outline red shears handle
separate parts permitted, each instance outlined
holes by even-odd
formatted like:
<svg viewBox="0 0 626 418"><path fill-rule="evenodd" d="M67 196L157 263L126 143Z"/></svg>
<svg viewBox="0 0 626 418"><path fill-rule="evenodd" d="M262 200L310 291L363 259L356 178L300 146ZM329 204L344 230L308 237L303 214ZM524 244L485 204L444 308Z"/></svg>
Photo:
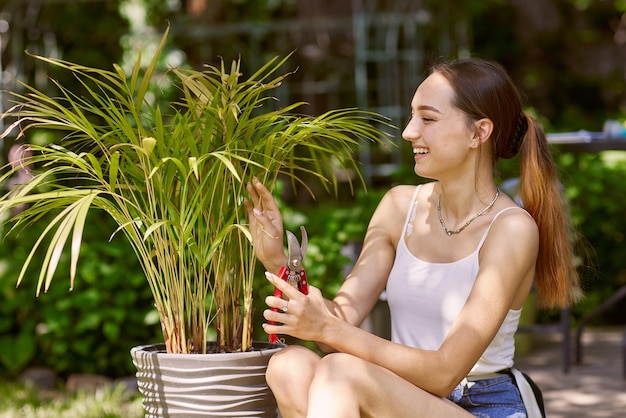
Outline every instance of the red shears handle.
<svg viewBox="0 0 626 418"><path fill-rule="evenodd" d="M308 295L308 282L306 276L305 270L303 268L298 272L293 272L286 266L282 266L279 272L279 278L285 281L291 280L296 282L298 290L305 295ZM279 340L277 334L269 334L268 339L271 344L276 344ZM282 298L282 291L276 287L274 290L273 296L277 297ZM268 321L268 324L273 325L277 323L273 321ZM272 311L277 312L280 310L277 308L271 308Z"/></svg>

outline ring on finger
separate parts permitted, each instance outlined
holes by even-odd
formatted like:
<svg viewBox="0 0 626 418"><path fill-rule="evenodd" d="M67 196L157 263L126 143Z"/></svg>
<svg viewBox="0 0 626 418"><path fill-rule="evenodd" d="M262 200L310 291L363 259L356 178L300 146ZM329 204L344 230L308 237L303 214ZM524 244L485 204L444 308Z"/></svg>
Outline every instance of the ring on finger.
<svg viewBox="0 0 626 418"><path fill-rule="evenodd" d="M283 313L287 313L288 309L288 301L287 301L284 307L281 309Z"/></svg>

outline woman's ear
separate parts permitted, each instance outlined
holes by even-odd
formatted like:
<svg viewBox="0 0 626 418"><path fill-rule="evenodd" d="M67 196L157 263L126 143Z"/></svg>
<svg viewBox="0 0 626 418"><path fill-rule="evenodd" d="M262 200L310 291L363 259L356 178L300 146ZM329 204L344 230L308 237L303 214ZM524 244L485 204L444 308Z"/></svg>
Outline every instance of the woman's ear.
<svg viewBox="0 0 626 418"><path fill-rule="evenodd" d="M475 134L472 141L477 141L477 145L483 144L490 137L493 130L493 123L490 119L484 118L475 122Z"/></svg>

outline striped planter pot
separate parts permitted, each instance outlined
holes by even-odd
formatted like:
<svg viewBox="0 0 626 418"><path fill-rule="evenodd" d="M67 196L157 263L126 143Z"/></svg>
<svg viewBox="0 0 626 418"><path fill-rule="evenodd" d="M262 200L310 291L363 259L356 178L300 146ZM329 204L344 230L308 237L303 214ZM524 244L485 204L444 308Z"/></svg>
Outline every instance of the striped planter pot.
<svg viewBox="0 0 626 418"><path fill-rule="evenodd" d="M254 343L255 351L240 353L187 354L166 354L164 344L158 344L135 347L131 350L131 355L137 371L136 375L139 390L143 397L142 401L146 418L177 417L256 417L277 418L276 402L265 381L265 372L270 357L282 348L265 343Z"/></svg>

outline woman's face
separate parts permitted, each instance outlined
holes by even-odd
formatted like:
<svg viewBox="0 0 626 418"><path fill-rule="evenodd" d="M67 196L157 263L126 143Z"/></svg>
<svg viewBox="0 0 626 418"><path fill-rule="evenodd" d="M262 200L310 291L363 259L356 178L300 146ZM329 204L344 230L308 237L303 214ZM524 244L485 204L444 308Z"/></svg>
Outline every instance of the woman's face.
<svg viewBox="0 0 626 418"><path fill-rule="evenodd" d="M463 170L468 161L469 150L479 145L475 136L475 132L469 124L466 114L453 106L454 91L445 77L437 73L433 73L419 85L411 104L411 118L402 134L403 138L411 143L414 152L415 172L420 176L433 179L439 179Z"/></svg>

